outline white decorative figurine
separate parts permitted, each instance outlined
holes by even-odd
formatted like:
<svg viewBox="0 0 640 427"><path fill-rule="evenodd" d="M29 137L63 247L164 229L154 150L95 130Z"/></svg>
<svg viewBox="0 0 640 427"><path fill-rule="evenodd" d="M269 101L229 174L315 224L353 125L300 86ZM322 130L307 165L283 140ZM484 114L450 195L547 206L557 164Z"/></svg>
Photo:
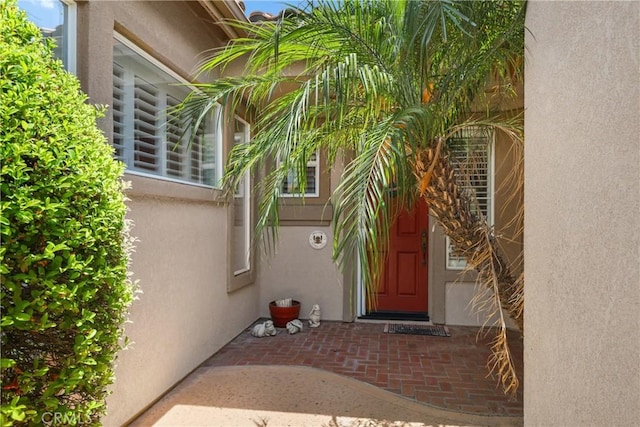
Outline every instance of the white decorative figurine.
<svg viewBox="0 0 640 427"><path fill-rule="evenodd" d="M252 331L252 335L256 337L275 336L277 332L271 320L267 320L264 323L255 325Z"/></svg>
<svg viewBox="0 0 640 427"><path fill-rule="evenodd" d="M319 327L320 325L320 308L318 304L314 304L311 311L309 314L309 327L314 328Z"/></svg>
<svg viewBox="0 0 640 427"><path fill-rule="evenodd" d="M294 334L302 330L303 328L303 323L298 319L294 319L286 324L286 329L288 330L289 334Z"/></svg>

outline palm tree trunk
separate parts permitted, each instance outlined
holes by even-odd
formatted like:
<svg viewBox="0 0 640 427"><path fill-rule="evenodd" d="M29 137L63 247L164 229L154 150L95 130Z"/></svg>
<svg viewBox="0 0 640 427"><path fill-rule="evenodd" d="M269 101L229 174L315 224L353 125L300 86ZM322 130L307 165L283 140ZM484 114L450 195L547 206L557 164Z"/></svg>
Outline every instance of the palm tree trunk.
<svg viewBox="0 0 640 427"><path fill-rule="evenodd" d="M442 227L445 233L449 237L455 253L464 256L469 266L478 272L480 283L497 290L501 307L508 312L523 333L522 286L522 277L515 278L506 259L497 243L491 226L483 219L472 213L470 200L462 194L461 188L456 181L456 174L447 154L440 155L439 148L429 148L418 154L414 167L416 176L421 185L422 195L428 203L430 212Z"/></svg>

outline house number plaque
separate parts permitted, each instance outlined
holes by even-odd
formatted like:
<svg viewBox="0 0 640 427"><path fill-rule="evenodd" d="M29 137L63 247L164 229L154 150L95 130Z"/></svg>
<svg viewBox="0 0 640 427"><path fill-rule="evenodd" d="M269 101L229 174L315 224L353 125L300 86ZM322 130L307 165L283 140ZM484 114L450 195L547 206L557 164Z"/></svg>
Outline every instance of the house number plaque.
<svg viewBox="0 0 640 427"><path fill-rule="evenodd" d="M321 231L314 231L310 234L309 241L309 242L312 248L317 249L321 249L325 247L327 243L327 237L325 233Z"/></svg>

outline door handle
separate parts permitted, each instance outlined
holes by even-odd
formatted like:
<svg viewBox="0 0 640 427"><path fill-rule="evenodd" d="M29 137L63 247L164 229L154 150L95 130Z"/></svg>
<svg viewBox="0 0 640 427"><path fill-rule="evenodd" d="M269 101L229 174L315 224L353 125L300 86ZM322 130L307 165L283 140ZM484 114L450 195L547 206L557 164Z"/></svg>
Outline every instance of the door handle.
<svg viewBox="0 0 640 427"><path fill-rule="evenodd" d="M428 244L427 237L427 231L423 230L421 234L421 239L422 259L422 265L426 265L427 263L426 257L427 253L427 242Z"/></svg>

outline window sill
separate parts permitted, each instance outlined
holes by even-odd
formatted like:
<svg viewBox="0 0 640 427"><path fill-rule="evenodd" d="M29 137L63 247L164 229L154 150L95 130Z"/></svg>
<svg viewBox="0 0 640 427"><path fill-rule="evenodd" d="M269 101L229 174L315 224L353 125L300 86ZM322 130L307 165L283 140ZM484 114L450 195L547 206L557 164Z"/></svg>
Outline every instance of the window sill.
<svg viewBox="0 0 640 427"><path fill-rule="evenodd" d="M125 172L124 180L129 181L131 185L127 192L127 196L140 197L147 197L171 199L193 202L205 202L222 204L225 203L222 193L219 189L209 188L170 181L142 176L133 173Z"/></svg>
<svg viewBox="0 0 640 427"><path fill-rule="evenodd" d="M477 282L477 272L474 270L469 270L465 271L464 269L452 269L446 268L444 272L444 276L446 281L453 282Z"/></svg>
<svg viewBox="0 0 640 427"><path fill-rule="evenodd" d="M284 193L279 195L279 197L285 199L293 200L297 200L301 201L307 199L317 199L320 197L319 194L315 193L305 194L304 196L297 194Z"/></svg>
<svg viewBox="0 0 640 427"><path fill-rule="evenodd" d="M281 226L293 226L316 225L326 226L330 224L333 218L333 207L331 203L325 204L288 205L281 205L279 208L279 218Z"/></svg>
<svg viewBox="0 0 640 427"><path fill-rule="evenodd" d="M231 273L227 283L227 293L231 293L245 287L253 284L255 280L253 270L249 270L237 275Z"/></svg>

